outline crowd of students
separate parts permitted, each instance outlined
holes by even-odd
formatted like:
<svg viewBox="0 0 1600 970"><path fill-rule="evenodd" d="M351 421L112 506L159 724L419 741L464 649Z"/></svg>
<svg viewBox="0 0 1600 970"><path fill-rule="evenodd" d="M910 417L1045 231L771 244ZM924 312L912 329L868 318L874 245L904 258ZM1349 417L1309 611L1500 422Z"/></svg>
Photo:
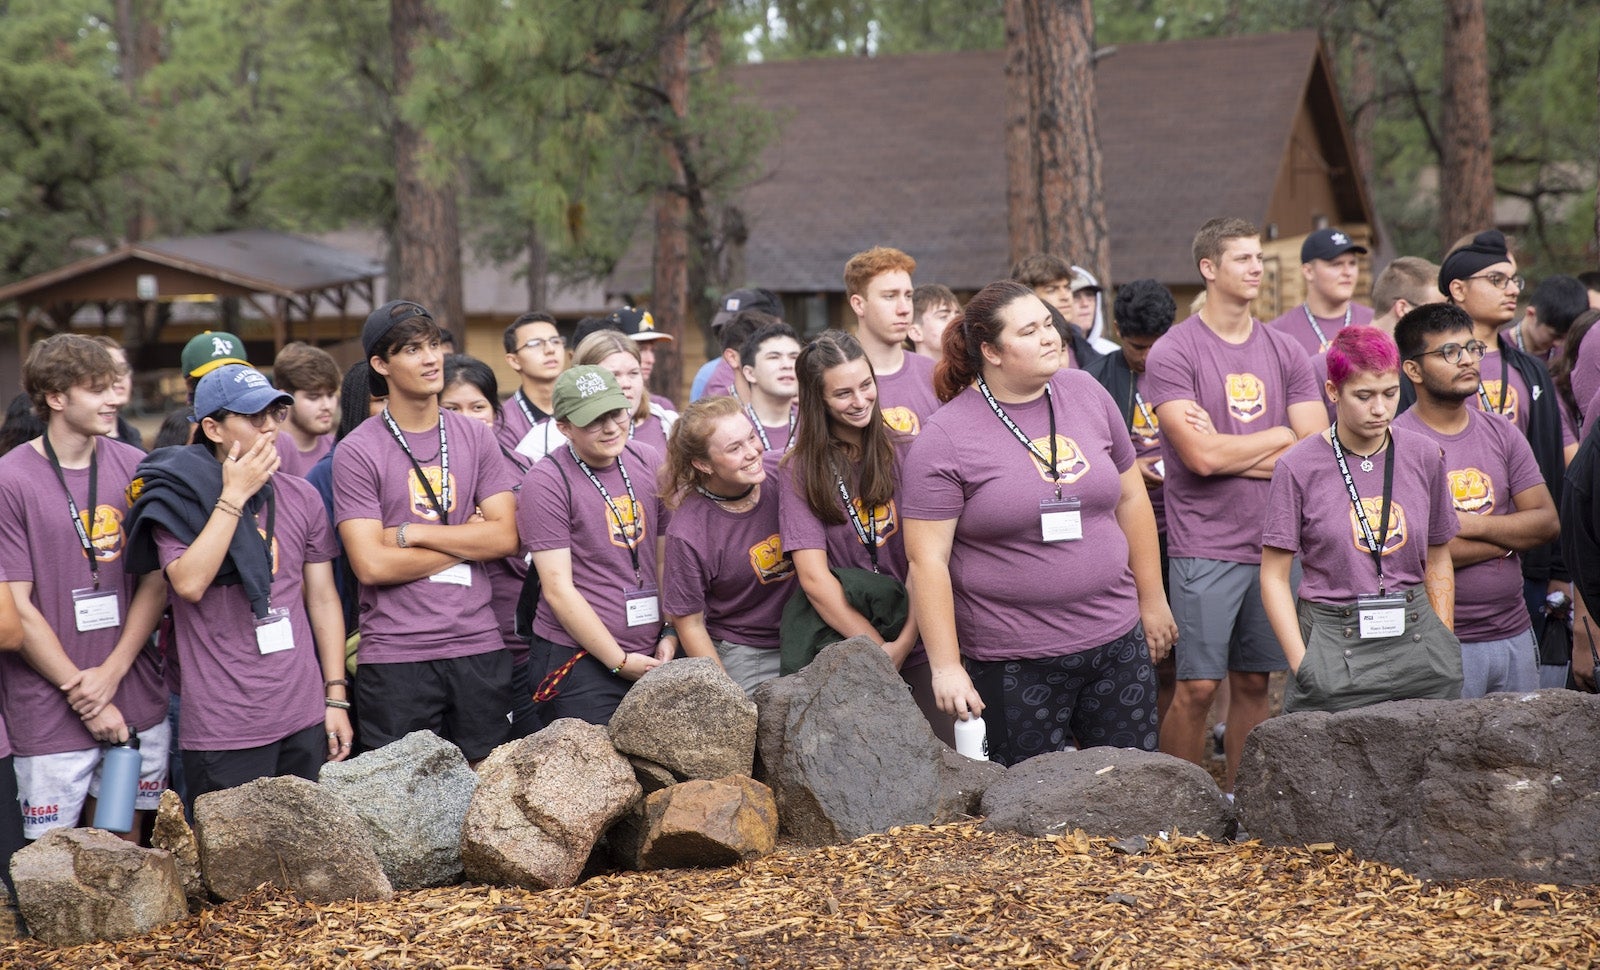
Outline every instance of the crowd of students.
<svg viewBox="0 0 1600 970"><path fill-rule="evenodd" d="M1374 280L1372 308L1353 301L1362 247L1334 228L1311 233L1302 251L1307 300L1270 324L1251 316L1265 271L1257 228L1220 218L1200 228L1192 248L1205 296L1180 323L1172 295L1152 279L1119 286L1110 314L1099 282L1057 255L1033 255L962 304L946 286L913 286L914 259L884 246L852 256L843 274L856 335L830 329L803 343L767 290L729 293L712 324L723 353L703 368L682 411L646 389L661 333L634 307L582 322L569 342L551 315L527 313L505 329L504 353L520 384L505 400L487 363L446 351L447 332L423 305L398 299L373 310L360 333L364 359L343 373L321 349L285 346L267 379L230 333L201 333L181 355L193 406L168 421L147 455L121 417L129 372L119 347L68 333L36 342L23 367L27 405L7 418L0 472L0 662L0 849L79 822L96 793L103 746L138 738L143 766L137 808L148 812L170 784L191 799L267 775L315 777L321 765L426 729L456 743L470 763L562 716L605 724L634 681L677 656L711 657L746 691L804 665L821 645L852 635L878 642L935 734L952 744L955 720L983 716L990 755L1004 764L1073 746L1117 745L1203 759L1209 710L1227 684L1227 788L1247 732L1268 714L1268 675L1288 669L1286 708L1336 710L1404 697L1450 698L1595 681L1590 640L1569 649L1570 579L1600 597L1590 482L1578 482L1558 523L1565 465L1594 467L1579 437L1600 409L1600 347L1588 347L1600 283L1551 276L1518 317L1522 280L1504 238L1492 229L1457 243L1440 265L1400 258Z"/></svg>

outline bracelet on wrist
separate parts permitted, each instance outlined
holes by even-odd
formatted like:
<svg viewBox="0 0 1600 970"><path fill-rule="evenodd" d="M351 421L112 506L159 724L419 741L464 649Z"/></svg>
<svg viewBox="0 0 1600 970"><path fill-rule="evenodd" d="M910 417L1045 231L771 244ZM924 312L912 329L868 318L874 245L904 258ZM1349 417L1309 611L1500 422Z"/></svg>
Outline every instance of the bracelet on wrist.
<svg viewBox="0 0 1600 970"><path fill-rule="evenodd" d="M350 684L349 680L346 678L325 680L324 685L325 688L340 686L348 688Z"/></svg>
<svg viewBox="0 0 1600 970"><path fill-rule="evenodd" d="M621 661L614 667L610 668L610 672L615 676L620 676L621 671L625 668L629 658L629 654L625 652Z"/></svg>
<svg viewBox="0 0 1600 970"><path fill-rule="evenodd" d="M242 509L232 503L220 498L216 502L214 508L236 518L242 518Z"/></svg>
<svg viewBox="0 0 1600 970"><path fill-rule="evenodd" d="M325 697L325 706L329 708L349 711L353 705L348 701L329 697Z"/></svg>
<svg viewBox="0 0 1600 970"><path fill-rule="evenodd" d="M396 543L399 548L409 548L406 534L406 530L409 523L403 523L397 528Z"/></svg>

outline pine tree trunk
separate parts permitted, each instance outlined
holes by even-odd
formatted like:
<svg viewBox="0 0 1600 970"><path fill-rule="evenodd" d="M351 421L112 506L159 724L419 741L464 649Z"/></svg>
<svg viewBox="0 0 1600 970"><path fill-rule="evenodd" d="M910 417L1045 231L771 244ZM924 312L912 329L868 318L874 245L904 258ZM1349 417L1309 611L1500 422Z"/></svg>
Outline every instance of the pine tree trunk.
<svg viewBox="0 0 1600 970"><path fill-rule="evenodd" d="M666 0L661 5L662 32L658 68L659 87L665 94L669 114L658 137L667 174L666 185L657 191L655 209L655 237L651 309L657 329L673 335L673 342L657 342L657 358L650 382L651 390L676 400L681 395L682 371L679 343L683 338L688 311L689 269L689 215L686 169L678 131L688 109L689 61L688 0Z"/></svg>
<svg viewBox="0 0 1600 970"><path fill-rule="evenodd" d="M1105 213L1101 155L1096 124L1093 23L1090 0L1023 0L1028 51L1028 69L1030 109L1028 132L1034 151L1034 204L1044 251L1062 255L1092 271L1103 283L1110 279L1109 235Z"/></svg>
<svg viewBox="0 0 1600 970"><path fill-rule="evenodd" d="M1486 29L1483 0L1446 0L1442 63L1441 141L1443 150L1440 183L1440 227L1442 248L1450 246L1459 236L1493 227L1494 188Z"/></svg>
<svg viewBox="0 0 1600 970"><path fill-rule="evenodd" d="M1007 206L1009 257L1013 265L1023 257L1041 250L1040 226L1032 200L1036 197L1032 187L1034 179L1033 141L1029 126L1031 107L1029 93L1028 58L1029 48L1024 20L1024 0L1004 0L1006 58L1005 139L1007 174Z"/></svg>
<svg viewBox="0 0 1600 970"><path fill-rule="evenodd" d="M427 176L425 164L435 151L423 133L397 115L394 132L396 163L396 235L397 273L389 282L388 297L414 300L428 308L440 325L454 332L457 350L465 351L465 316L456 178L451 177L438 184ZM411 52L431 35L442 31L443 25L428 0L391 0L391 42L393 47L396 98L402 96L414 75Z"/></svg>

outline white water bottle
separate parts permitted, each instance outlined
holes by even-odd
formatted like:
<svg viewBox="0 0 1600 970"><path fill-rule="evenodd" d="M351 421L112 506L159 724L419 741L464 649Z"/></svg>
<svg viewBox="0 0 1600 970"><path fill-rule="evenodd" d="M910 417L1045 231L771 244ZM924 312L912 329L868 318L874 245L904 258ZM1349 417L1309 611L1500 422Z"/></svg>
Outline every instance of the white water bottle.
<svg viewBox="0 0 1600 970"><path fill-rule="evenodd" d="M965 719L956 719L954 726L954 733L957 753L975 760L988 761L988 752L985 722L982 717L970 716Z"/></svg>

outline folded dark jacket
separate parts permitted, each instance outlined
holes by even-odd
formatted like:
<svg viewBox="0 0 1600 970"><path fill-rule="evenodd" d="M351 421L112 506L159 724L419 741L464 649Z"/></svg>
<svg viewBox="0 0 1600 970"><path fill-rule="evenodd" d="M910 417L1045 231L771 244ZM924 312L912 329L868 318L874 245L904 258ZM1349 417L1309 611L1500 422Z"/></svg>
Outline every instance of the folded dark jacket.
<svg viewBox="0 0 1600 970"><path fill-rule="evenodd" d="M859 569L836 569L830 570L842 585L845 598L851 607L861 614L887 642L898 636L909 618L910 606L906 587L892 576ZM780 670L783 675L791 674L807 666L823 648L847 638L829 626L817 612L803 592L797 591L786 604L780 623Z"/></svg>
<svg viewBox="0 0 1600 970"><path fill-rule="evenodd" d="M207 443L156 449L141 462L130 490L135 499L129 514L127 568L138 575L161 568L154 532L158 525L186 545L191 544L205 526L222 491L222 466ZM257 619L267 617L272 576L259 533L243 517L236 524L228 551L211 585L219 586L243 585ZM270 481L244 506L248 517L264 505L273 488Z"/></svg>

